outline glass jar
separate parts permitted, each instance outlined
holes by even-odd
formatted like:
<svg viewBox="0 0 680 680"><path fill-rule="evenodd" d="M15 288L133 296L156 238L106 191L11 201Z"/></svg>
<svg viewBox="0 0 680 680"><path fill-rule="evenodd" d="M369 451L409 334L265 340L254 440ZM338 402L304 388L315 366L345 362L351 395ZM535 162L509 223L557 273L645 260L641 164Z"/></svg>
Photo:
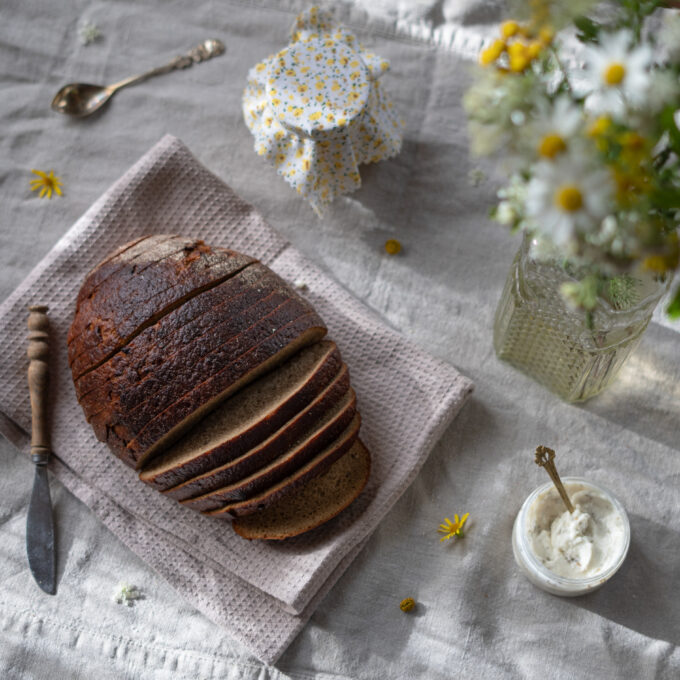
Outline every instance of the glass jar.
<svg viewBox="0 0 680 680"><path fill-rule="evenodd" d="M661 281L650 276L644 279L625 276L626 295L615 301L598 298L597 307L588 315L582 310L569 308L560 292L562 283L575 281L558 261L537 261L530 256L531 240L526 236L512 264L495 316L494 331L494 346L497 356L521 370L569 402L584 401L606 388L614 379L624 362L637 346L657 304L668 288L669 280Z"/></svg>
<svg viewBox="0 0 680 680"><path fill-rule="evenodd" d="M535 514L537 510L534 506L549 494L559 497L551 481L534 490L525 501L517 516L513 527L512 540L513 552L516 562L530 581L538 587L552 594L569 597L586 594L602 586L619 570L627 555L630 543L630 524L624 508L612 493L602 486L577 477L566 477L561 479L570 497L576 489L580 490L593 491L598 494L610 504L616 527L622 531L615 552L607 556L607 560L601 571L593 576L577 578L567 577L556 574L543 564L533 549L531 536L532 526L536 521Z"/></svg>

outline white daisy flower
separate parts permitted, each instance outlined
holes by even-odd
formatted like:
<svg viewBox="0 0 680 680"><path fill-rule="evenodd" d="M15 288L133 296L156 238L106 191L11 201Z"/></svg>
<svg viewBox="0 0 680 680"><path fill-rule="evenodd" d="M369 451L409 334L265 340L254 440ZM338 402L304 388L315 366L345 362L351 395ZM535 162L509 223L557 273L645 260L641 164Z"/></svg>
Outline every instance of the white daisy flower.
<svg viewBox="0 0 680 680"><path fill-rule="evenodd" d="M536 231L564 250L573 252L574 240L576 235L590 232L598 228L603 217L610 212L611 200L615 188L610 174L606 169L588 163L588 158L580 154L562 154L553 161L541 161L533 167L532 178L527 186L526 214L536 226Z"/></svg>
<svg viewBox="0 0 680 680"><path fill-rule="evenodd" d="M543 158L552 159L567 150L570 139L581 129L583 122L582 110L574 104L570 97L562 95L552 102L545 100L538 105L538 116L528 127L527 131L530 135L530 142L536 150L537 154Z"/></svg>
<svg viewBox="0 0 680 680"><path fill-rule="evenodd" d="M632 34L625 29L614 33L601 33L600 45L590 46L585 49L586 71L579 80L579 84L583 89L583 94L587 95L585 103L586 110L594 114L608 114L619 117L625 113L626 106L636 107L644 104L650 83L649 68L652 62L653 53L649 45L632 46Z"/></svg>

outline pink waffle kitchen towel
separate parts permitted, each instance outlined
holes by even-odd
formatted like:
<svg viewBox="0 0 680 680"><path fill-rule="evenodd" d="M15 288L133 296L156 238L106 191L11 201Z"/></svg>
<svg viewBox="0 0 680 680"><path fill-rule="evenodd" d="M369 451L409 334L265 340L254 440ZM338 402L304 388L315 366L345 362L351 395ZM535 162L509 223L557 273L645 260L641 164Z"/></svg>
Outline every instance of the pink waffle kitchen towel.
<svg viewBox="0 0 680 680"><path fill-rule="evenodd" d="M414 479L432 447L470 394L473 383L450 366L428 355L388 327L371 311L276 233L254 209L199 163L178 139L166 135L86 212L0 308L0 430L20 445L28 444L11 424L30 431L30 408L26 379L26 321L28 304L49 304L52 342L51 379L53 473L105 523L115 534L206 615L270 664L275 661L309 618L316 603L336 581L387 512ZM367 487L357 501L332 522L308 534L282 542L245 541L236 535L227 522L203 517L140 483L135 472L116 459L95 437L76 400L66 356L66 337L79 287L88 271L115 247L146 233L177 233L241 251L261 260L288 281L303 280L307 286L304 293L325 321L350 369L362 416L361 437L372 453L372 473Z"/></svg>

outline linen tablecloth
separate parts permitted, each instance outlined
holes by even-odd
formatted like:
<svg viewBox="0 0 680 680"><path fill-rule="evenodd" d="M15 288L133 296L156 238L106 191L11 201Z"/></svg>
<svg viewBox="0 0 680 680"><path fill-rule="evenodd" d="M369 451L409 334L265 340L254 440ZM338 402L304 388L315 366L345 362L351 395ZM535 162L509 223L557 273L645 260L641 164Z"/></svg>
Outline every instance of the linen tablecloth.
<svg viewBox="0 0 680 680"><path fill-rule="evenodd" d="M678 513L680 376L678 327L657 317L612 389L582 406L567 405L494 357L491 336L494 309L518 242L486 217L495 189L492 166L481 166L493 179L476 185L467 174L479 164L469 158L461 96L469 80L477 23L488 20L490 4L456 14L456 2L413 4L413 16L390 23L341 7L341 15L369 48L392 61L385 83L407 123L402 155L388 162L362 169L363 189L337 202L321 222L255 154L240 112L240 96L249 66L283 46L301 2L213 3L108 2L10 2L3 4L0 43L2 79L0 295L4 299L83 212L151 144L168 131L181 139L213 170L256 207L277 230L409 338L456 367L476 382L476 393L438 444L418 477L275 666L265 667L229 636L185 603L58 484L53 484L56 516L62 531L58 558L59 596L44 597L33 583L25 563L24 526L32 470L8 443L0 445L0 672L8 678L317 678L576 678L676 678L680 672L680 604L677 593L680 540L675 519ZM510 530L519 505L545 475L531 461L537 443L556 447L560 472L588 477L611 488L628 510L632 527L632 550L620 573L603 590L576 600L561 600L534 589L519 572L512 558ZM48 112L48 103L58 87L68 81L110 82L161 62L211 35L225 40L229 53L220 59L122 91L98 118L71 122ZM29 191L30 168L53 169L64 181L65 197L42 201ZM471 512L464 541L439 543L436 528L445 516ZM120 579L142 587L146 597L130 609L113 604L110 594ZM86 47L79 45L77 29L82 18L99 24L103 40ZM404 248L397 258L384 255L385 239L399 238ZM409 616L399 611L399 601L410 595L420 604ZM468 22L460 28L446 19Z"/></svg>

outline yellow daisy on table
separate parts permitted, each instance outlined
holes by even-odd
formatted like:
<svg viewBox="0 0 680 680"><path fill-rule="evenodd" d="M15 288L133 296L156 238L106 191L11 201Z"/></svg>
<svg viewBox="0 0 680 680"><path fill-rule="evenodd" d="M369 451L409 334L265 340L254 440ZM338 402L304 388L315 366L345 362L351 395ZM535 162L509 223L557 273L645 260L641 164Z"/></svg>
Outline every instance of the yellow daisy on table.
<svg viewBox="0 0 680 680"><path fill-rule="evenodd" d="M61 186L62 183L59 177L55 176L53 170L51 170L47 173L36 169L32 169L32 173L38 177L30 181L31 191L41 190L40 191L39 197L51 199L53 192L61 197L62 193Z"/></svg>
<svg viewBox="0 0 680 680"><path fill-rule="evenodd" d="M469 516L469 513L465 513L461 518L455 513L453 523L449 518L445 518L443 523L439 525L438 533L439 532L445 535L439 541L444 541L455 537L460 538L464 537L463 527Z"/></svg>

